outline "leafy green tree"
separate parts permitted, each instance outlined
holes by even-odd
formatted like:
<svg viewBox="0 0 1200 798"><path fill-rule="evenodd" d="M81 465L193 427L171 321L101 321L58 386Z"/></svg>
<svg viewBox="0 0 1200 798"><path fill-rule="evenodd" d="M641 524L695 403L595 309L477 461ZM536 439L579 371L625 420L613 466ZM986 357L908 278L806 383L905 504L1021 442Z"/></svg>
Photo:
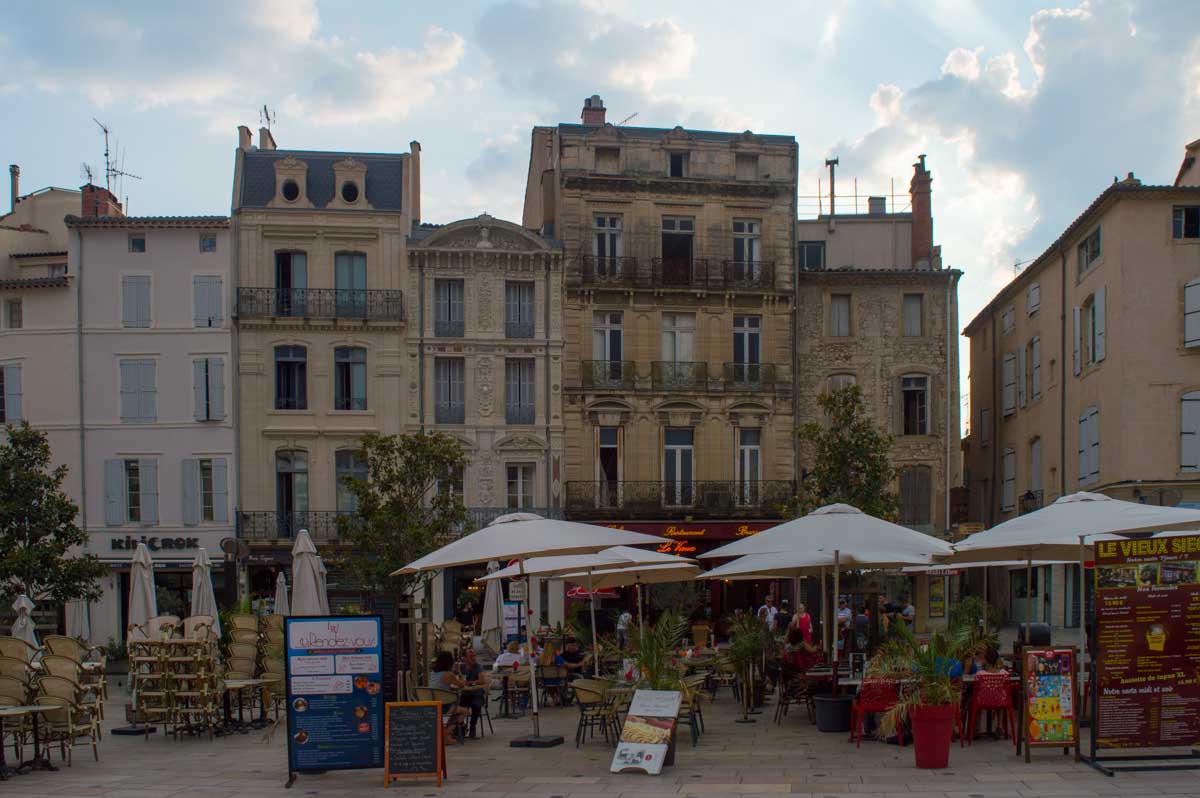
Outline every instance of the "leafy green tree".
<svg viewBox="0 0 1200 798"><path fill-rule="evenodd" d="M846 503L876 517L895 521L898 514L898 496L893 490L896 471L891 462L892 437L878 429L866 412L859 386L848 386L820 396L817 403L825 415L825 422L808 422L800 428L799 435L812 459L807 476L802 482L791 509L799 516L829 503Z"/></svg>
<svg viewBox="0 0 1200 798"><path fill-rule="evenodd" d="M457 493L448 488L461 475L467 463L467 457L460 443L448 435L419 433L410 435L382 436L373 434L362 437L359 455L366 461L367 475L365 480L346 478L345 484L357 500L356 511L338 519L341 539L351 544L344 559L367 592L408 594L429 580L428 574L393 577L392 572L452 540L466 525L467 513Z"/></svg>
<svg viewBox="0 0 1200 798"><path fill-rule="evenodd" d="M36 602L64 603L73 600L98 600L102 595L97 580L108 573L108 566L92 555L84 556L77 550L88 541L88 534L74 523L79 509L61 489L68 471L65 465L51 466L51 450L45 434L22 422L20 426L6 426L8 440L0 447L0 536L0 605L7 607L20 594L28 595Z"/></svg>

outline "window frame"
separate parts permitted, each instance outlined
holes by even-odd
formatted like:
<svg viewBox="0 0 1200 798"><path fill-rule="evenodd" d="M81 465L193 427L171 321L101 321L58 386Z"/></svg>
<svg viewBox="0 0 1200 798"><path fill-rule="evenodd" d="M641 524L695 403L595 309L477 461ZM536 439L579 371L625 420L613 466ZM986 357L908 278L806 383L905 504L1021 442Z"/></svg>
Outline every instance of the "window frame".
<svg viewBox="0 0 1200 798"><path fill-rule="evenodd" d="M537 366L536 359L527 357L510 357L505 359L505 423L511 425L527 425L537 423Z"/></svg>
<svg viewBox="0 0 1200 798"><path fill-rule="evenodd" d="M1180 421L1179 436L1180 442L1178 462L1180 473L1200 473L1200 390L1191 390L1180 395ZM1191 436L1192 443L1190 447L1194 450L1195 462L1191 463L1186 462L1187 458L1185 442L1185 436ZM1190 432L1187 427L1189 402L1194 409L1195 415L1195 427Z"/></svg>
<svg viewBox="0 0 1200 798"><path fill-rule="evenodd" d="M434 278L434 292L433 336L441 338L461 338L465 336L465 280L461 278L440 278Z"/></svg>
<svg viewBox="0 0 1200 798"><path fill-rule="evenodd" d="M1200 239L1200 205L1175 205L1172 209L1172 239L1177 241L1196 240ZM1189 210L1195 218L1193 220L1192 234L1188 236L1188 222L1187 217Z"/></svg>
<svg viewBox="0 0 1200 798"><path fill-rule="evenodd" d="M132 233L128 234L128 252L132 254L145 254L147 251L146 233Z"/></svg>
<svg viewBox="0 0 1200 798"><path fill-rule="evenodd" d="M829 317L828 336L835 338L853 338L854 327L853 322L853 293L831 293L829 304ZM837 323L837 314L834 307L842 301L845 300L845 333L838 333L840 327Z"/></svg>
<svg viewBox="0 0 1200 798"><path fill-rule="evenodd" d="M153 423L158 420L157 409L157 358L134 357L132 358L118 358L118 403L119 419L122 424L140 424ZM124 405L126 395L131 395L137 407L137 415L126 415ZM136 381L132 386L126 383L127 368L131 370ZM146 369L149 369L152 383L148 388L145 383ZM148 405L152 411L148 414L144 412Z"/></svg>
<svg viewBox="0 0 1200 798"><path fill-rule="evenodd" d="M466 359L460 356L434 357L433 403L436 424L465 424L465 401ZM459 380L457 381L459 401L455 402L455 371L458 372ZM444 391L442 385L442 373L444 369L446 379ZM446 402L439 401L439 395L445 392ZM439 415L439 408L445 408L444 414Z"/></svg>
<svg viewBox="0 0 1200 798"><path fill-rule="evenodd" d="M154 280L152 275L139 273L120 274L121 316L121 324L123 329L148 329L154 326ZM136 305L133 309L133 318L127 315L126 299L127 289L132 288L135 295L135 302L141 298L137 296L142 285L145 285L145 315L143 319L140 312L141 308Z"/></svg>
<svg viewBox="0 0 1200 798"><path fill-rule="evenodd" d="M1012 446L1004 448L1001 459L1002 469L1001 512L1012 512L1016 507L1016 486L1017 474L1016 451Z"/></svg>
<svg viewBox="0 0 1200 798"><path fill-rule="evenodd" d="M506 508L512 510L524 510L536 507L537 471L537 463L530 461L505 462L506 492ZM516 496L516 505L512 502ZM512 492L515 485L516 493ZM524 503L527 497L528 503Z"/></svg>
<svg viewBox="0 0 1200 798"><path fill-rule="evenodd" d="M23 297L9 298L5 301L6 329L23 329ZM17 321L15 325L13 322L13 311L14 307L17 311Z"/></svg>
<svg viewBox="0 0 1200 798"><path fill-rule="evenodd" d="M1081 277L1095 266L1103 255L1102 242L1102 225L1098 225L1085 236L1076 247L1077 265L1077 277Z"/></svg>
<svg viewBox="0 0 1200 798"><path fill-rule="evenodd" d="M673 178L685 178L689 177L690 155L688 151L672 150L668 152L667 165L667 176ZM678 173L676 173L676 159L678 159L679 166Z"/></svg>
<svg viewBox="0 0 1200 798"><path fill-rule="evenodd" d="M925 336L924 313L924 293L907 292L902 295L901 312L901 319L902 337L913 338L920 338ZM916 299L916 332L911 331L909 324L909 301Z"/></svg>
<svg viewBox="0 0 1200 798"><path fill-rule="evenodd" d="M900 380L900 434L906 436L923 436L932 434L931 402L932 382L929 374L914 372L901 375ZM915 421L916 431L910 432L908 424L909 419L908 410L908 394L918 390L922 391L924 401L919 401L916 408L917 414ZM915 387L910 388L905 383L911 380L923 380L923 387L919 389Z"/></svg>
<svg viewBox="0 0 1200 798"><path fill-rule="evenodd" d="M797 245L797 254L799 271L824 271L826 264L826 241L821 240L799 241ZM809 262L809 255L817 252L819 262L815 265Z"/></svg>
<svg viewBox="0 0 1200 798"><path fill-rule="evenodd" d="M307 411L307 346L302 344L278 344L273 348L274 390L274 411ZM294 372L291 376L290 394L295 394L289 398L281 392L281 367L283 363L298 364L290 366L289 371ZM280 350L290 350L284 354Z"/></svg>
<svg viewBox="0 0 1200 798"><path fill-rule="evenodd" d="M208 233L202 232L198 234L198 242L199 252L203 254L211 254L217 252L217 237L215 233ZM210 243L210 247L205 245Z"/></svg>
<svg viewBox="0 0 1200 798"><path fill-rule="evenodd" d="M369 376L367 347L347 344L334 347L334 364L333 385L334 389L333 408L334 412L365 412L369 410ZM356 371L361 373L361 396L355 395Z"/></svg>

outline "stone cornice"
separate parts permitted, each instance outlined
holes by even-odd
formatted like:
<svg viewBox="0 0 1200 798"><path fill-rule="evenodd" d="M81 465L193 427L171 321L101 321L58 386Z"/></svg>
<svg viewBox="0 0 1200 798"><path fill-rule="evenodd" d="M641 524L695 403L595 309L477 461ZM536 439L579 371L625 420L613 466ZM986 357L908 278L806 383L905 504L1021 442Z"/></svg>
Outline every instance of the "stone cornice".
<svg viewBox="0 0 1200 798"><path fill-rule="evenodd" d="M596 175L584 172L564 172L563 177L564 189L588 192L603 192L621 194L648 194L677 197L700 196L718 196L744 198L771 198L786 197L793 188L792 184L784 182L770 183L758 181L712 180L648 176Z"/></svg>

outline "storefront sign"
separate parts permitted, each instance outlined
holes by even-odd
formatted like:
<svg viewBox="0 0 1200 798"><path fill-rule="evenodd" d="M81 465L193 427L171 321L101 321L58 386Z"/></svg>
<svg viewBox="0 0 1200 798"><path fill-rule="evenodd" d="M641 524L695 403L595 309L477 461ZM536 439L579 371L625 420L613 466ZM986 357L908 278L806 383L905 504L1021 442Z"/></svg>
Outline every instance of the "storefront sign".
<svg viewBox="0 0 1200 798"><path fill-rule="evenodd" d="M145 543L149 551L195 550L200 548L199 537L170 537L148 536L133 537L128 535L124 537L115 537L110 539L110 546L112 551L135 551L139 543Z"/></svg>
<svg viewBox="0 0 1200 798"><path fill-rule="evenodd" d="M677 691L636 690L625 719L610 769L613 773L639 771L652 775L661 773L673 737L682 695Z"/></svg>
<svg viewBox="0 0 1200 798"><path fill-rule="evenodd" d="M379 616L286 617L286 653L288 760L289 773L323 770L383 767L383 742L381 646L381 622Z"/></svg>
<svg viewBox="0 0 1200 798"><path fill-rule="evenodd" d="M629 531L634 531L679 540L729 540L751 536L774 526L780 522L763 522L759 523L714 521L699 521L695 522L618 522L606 524L610 528Z"/></svg>
<svg viewBox="0 0 1200 798"><path fill-rule="evenodd" d="M1078 697L1075 680L1076 662L1076 649L1072 647L1045 649L1022 649L1023 675L1022 695L1025 701L1023 738L1025 742L1025 762L1031 761L1030 749L1035 746L1074 747L1078 758L1079 729L1076 720Z"/></svg>
<svg viewBox="0 0 1200 798"><path fill-rule="evenodd" d="M1094 635L1097 708L1094 735L1099 748L1128 748L1192 746L1200 739L1200 587L1200 534L1095 543L1096 614Z"/></svg>
<svg viewBox="0 0 1200 798"><path fill-rule="evenodd" d="M695 553L698 547L681 540L665 542L657 548L657 552L661 553L681 555Z"/></svg>

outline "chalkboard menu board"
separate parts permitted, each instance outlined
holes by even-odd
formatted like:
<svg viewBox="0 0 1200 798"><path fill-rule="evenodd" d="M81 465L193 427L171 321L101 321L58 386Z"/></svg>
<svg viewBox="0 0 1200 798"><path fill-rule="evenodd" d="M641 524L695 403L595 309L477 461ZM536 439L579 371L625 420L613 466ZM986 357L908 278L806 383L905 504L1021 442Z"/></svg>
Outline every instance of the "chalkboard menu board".
<svg viewBox="0 0 1200 798"><path fill-rule="evenodd" d="M385 705L385 746L384 750L385 786L395 779L408 778L434 777L440 787L445 771L444 742L441 731L442 723L442 705L437 702L390 702Z"/></svg>
<svg viewBox="0 0 1200 798"><path fill-rule="evenodd" d="M1074 647L1022 648L1022 693L1024 700L1024 718L1025 760L1030 762L1030 747L1037 746L1075 748L1078 758L1078 695L1076 679L1076 651Z"/></svg>
<svg viewBox="0 0 1200 798"><path fill-rule="evenodd" d="M285 618L288 742L289 772L383 767L381 631L379 618L370 616L300 616Z"/></svg>
<svg viewBox="0 0 1200 798"><path fill-rule="evenodd" d="M1193 746L1200 737L1200 607L1200 534L1103 542L1095 543L1096 613L1093 640L1096 673L1094 746L1101 748L1125 748Z"/></svg>

